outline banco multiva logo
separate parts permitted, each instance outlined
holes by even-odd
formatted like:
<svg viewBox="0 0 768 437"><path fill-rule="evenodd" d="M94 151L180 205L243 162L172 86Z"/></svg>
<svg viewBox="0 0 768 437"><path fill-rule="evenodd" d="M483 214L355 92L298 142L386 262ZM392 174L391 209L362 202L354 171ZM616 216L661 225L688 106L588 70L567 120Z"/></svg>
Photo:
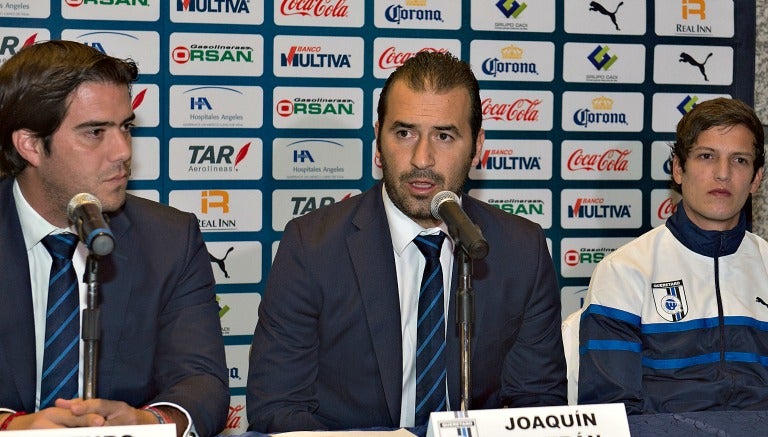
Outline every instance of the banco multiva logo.
<svg viewBox="0 0 768 437"><path fill-rule="evenodd" d="M477 166L470 169L469 178L477 180L550 180L552 175L552 143L548 140L486 140L480 153L480 159Z"/></svg>
<svg viewBox="0 0 768 437"><path fill-rule="evenodd" d="M563 228L570 229L632 228L639 228L642 224L642 192L638 189L606 189L602 190L590 189L566 189L561 192L561 224Z"/></svg>
<svg viewBox="0 0 768 437"><path fill-rule="evenodd" d="M274 74L280 77L326 77L359 78L363 76L364 42L362 38L354 37L314 37L277 35L274 40L273 58Z"/></svg>
<svg viewBox="0 0 768 437"><path fill-rule="evenodd" d="M203 23L225 22L229 24L236 24L255 25L262 24L264 20L264 1L241 0L170 0L173 2L171 7L170 16L172 22Z"/></svg>

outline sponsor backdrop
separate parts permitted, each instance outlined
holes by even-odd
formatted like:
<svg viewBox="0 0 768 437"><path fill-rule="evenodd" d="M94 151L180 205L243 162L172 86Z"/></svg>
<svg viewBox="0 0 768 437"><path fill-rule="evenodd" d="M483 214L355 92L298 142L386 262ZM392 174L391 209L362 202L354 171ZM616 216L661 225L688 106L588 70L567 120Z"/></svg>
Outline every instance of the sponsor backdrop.
<svg viewBox="0 0 768 437"><path fill-rule="evenodd" d="M499 0L50 0L1 0L0 5L0 63L28 43L61 38L83 42L114 56L135 58L143 72L133 91L136 120L132 192L198 215L216 276L233 398L227 433L245 432L244 398L248 349L265 281L284 226L289 219L358 194L382 177L379 163L374 161L373 123L380 89L386 77L406 59L421 50L448 51L471 63L481 85L486 142L479 167L470 170L469 193L503 210L529 218L544 227L561 283L564 316L578 308L595 264L614 249L667 219L678 199L669 190L668 148L677 120L699 102L719 96L734 96L753 103L756 2L723 0ZM489 241L491 248L507 241Z"/></svg>

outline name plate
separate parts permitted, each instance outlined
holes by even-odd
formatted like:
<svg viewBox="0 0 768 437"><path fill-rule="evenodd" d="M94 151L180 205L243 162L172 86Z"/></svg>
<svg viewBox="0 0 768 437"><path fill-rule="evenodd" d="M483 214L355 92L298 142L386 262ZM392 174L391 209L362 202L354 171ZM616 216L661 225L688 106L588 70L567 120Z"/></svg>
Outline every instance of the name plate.
<svg viewBox="0 0 768 437"><path fill-rule="evenodd" d="M631 437L624 404L612 404L574 405L546 407L510 408L432 413L429 420L427 437L496 437L500 436L513 437L583 437L594 436Z"/></svg>
<svg viewBox="0 0 768 437"><path fill-rule="evenodd" d="M111 426L95 427L65 428L10 431L2 431L2 437L29 437L33 436L48 437L176 437L176 429L175 424L153 424L151 425Z"/></svg>

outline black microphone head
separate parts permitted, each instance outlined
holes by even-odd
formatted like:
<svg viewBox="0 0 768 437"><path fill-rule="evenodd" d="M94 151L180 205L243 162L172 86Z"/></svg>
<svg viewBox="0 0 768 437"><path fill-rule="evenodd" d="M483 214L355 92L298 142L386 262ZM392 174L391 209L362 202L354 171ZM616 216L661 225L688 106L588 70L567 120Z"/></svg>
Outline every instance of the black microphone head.
<svg viewBox="0 0 768 437"><path fill-rule="evenodd" d="M441 204L446 201L452 201L458 204L459 202L459 198L457 194L453 192L449 191L441 191L434 196L430 204L430 210L433 217L439 220L443 220L439 213L439 209Z"/></svg>
<svg viewBox="0 0 768 437"><path fill-rule="evenodd" d="M86 204L95 204L98 208L99 211L101 211L101 203L97 197L89 193L79 193L74 196L70 201L67 208L67 216L72 222L76 222L76 218L74 214L75 209L81 205Z"/></svg>

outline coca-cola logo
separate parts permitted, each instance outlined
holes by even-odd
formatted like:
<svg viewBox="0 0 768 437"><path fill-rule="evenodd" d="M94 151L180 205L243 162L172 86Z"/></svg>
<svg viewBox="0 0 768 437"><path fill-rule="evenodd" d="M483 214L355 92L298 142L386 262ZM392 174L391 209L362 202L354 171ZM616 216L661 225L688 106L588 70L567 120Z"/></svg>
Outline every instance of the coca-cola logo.
<svg viewBox="0 0 768 437"><path fill-rule="evenodd" d="M539 113L538 108L542 101L541 99L532 99L524 98L518 99L510 104L506 103L494 103L493 98L487 98L482 101L482 109L483 119L490 119L498 121L513 121L536 122L539 118Z"/></svg>
<svg viewBox="0 0 768 437"><path fill-rule="evenodd" d="M389 69L394 69L402 65L407 60L420 52L428 52L447 53L449 50L442 48L425 47L415 52L399 52L396 47L392 46L384 50L379 58L378 64L379 68L384 70Z"/></svg>
<svg viewBox="0 0 768 437"><path fill-rule="evenodd" d="M567 161L567 168L571 171L577 171L581 170L606 172L610 171L617 172L627 172L629 163L627 158L632 152L628 149L618 149L614 148L605 150L603 153L587 153L581 148L573 152Z"/></svg>
<svg viewBox="0 0 768 437"><path fill-rule="evenodd" d="M226 421L226 429L240 429L242 416L241 413L245 408L243 404L239 404L234 406L232 405L229 406L229 410Z"/></svg>
<svg viewBox="0 0 768 437"><path fill-rule="evenodd" d="M665 220L674 214L677 208L678 204L674 199L670 198L666 198L659 206L657 213L657 217L661 220Z"/></svg>
<svg viewBox="0 0 768 437"><path fill-rule="evenodd" d="M280 6L280 12L285 16L295 15L321 17L346 18L349 14L349 9L345 0L283 0Z"/></svg>

